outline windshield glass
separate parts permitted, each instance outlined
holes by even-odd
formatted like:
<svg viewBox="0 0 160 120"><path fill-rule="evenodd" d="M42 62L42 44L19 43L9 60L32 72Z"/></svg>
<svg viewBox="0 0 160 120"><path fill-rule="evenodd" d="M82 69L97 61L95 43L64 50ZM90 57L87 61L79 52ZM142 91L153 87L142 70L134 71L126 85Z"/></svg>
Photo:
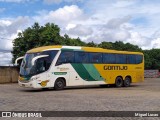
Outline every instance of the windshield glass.
<svg viewBox="0 0 160 120"><path fill-rule="evenodd" d="M27 53L24 58L21 65L20 70L20 76L29 77L33 76L34 75L45 71L48 70L52 62L58 51L56 50L49 50L51 51L46 51L38 53ZM48 57L46 57L40 58L36 60L34 65L31 64L33 58L37 56L39 56L40 55L48 55Z"/></svg>

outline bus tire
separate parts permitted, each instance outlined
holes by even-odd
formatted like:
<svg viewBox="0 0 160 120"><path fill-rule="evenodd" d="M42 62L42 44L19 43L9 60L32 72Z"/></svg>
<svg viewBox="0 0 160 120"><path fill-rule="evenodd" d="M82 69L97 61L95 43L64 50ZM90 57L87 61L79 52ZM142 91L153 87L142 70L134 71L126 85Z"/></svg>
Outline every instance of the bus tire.
<svg viewBox="0 0 160 120"><path fill-rule="evenodd" d="M131 83L131 78L129 77L125 77L125 79L123 85L125 87L129 87Z"/></svg>
<svg viewBox="0 0 160 120"><path fill-rule="evenodd" d="M65 86L65 82L64 81L62 78L58 78L55 82L54 87L55 90L63 90Z"/></svg>
<svg viewBox="0 0 160 120"><path fill-rule="evenodd" d="M117 77L115 81L116 88L117 87L122 87L123 85L123 81L122 77Z"/></svg>

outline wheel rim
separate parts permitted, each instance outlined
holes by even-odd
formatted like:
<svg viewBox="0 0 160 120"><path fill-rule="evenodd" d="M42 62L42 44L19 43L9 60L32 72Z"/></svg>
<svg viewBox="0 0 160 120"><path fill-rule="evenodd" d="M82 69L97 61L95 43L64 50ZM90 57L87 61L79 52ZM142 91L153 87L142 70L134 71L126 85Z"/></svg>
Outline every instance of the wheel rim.
<svg viewBox="0 0 160 120"><path fill-rule="evenodd" d="M130 80L128 78L125 80L125 84L128 85L130 84Z"/></svg>
<svg viewBox="0 0 160 120"><path fill-rule="evenodd" d="M57 84L57 85L60 89L63 85L62 81L58 81Z"/></svg>
<svg viewBox="0 0 160 120"><path fill-rule="evenodd" d="M120 86L121 86L122 82L122 80L120 79L117 80L117 85Z"/></svg>

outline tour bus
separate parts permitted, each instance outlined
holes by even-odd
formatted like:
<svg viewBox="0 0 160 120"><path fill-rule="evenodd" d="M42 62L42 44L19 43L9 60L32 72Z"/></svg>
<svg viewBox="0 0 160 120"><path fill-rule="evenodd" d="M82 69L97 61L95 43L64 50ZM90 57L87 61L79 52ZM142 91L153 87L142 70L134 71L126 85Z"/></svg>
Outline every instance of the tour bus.
<svg viewBox="0 0 160 120"><path fill-rule="evenodd" d="M61 90L68 86L76 86L93 85L97 85L114 84L118 87L129 87L131 83L141 82L144 81L144 58L143 53L139 52L118 51L92 47L68 46L45 46L29 50L24 57L17 58L16 63L17 65L18 60L23 59L20 68L20 74L18 82L20 86L34 88L53 88L57 90Z"/></svg>

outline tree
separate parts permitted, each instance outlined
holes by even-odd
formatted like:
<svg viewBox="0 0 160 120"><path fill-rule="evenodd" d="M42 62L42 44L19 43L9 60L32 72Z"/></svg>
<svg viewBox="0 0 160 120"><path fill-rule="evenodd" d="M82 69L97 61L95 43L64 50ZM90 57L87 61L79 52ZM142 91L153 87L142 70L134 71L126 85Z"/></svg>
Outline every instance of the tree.
<svg viewBox="0 0 160 120"><path fill-rule="evenodd" d="M113 45L112 45L114 49L118 50L127 51L141 51L143 50L136 45L130 44L131 43L126 43L126 44L121 41L115 41L117 42L113 43Z"/></svg>
<svg viewBox="0 0 160 120"><path fill-rule="evenodd" d="M41 46L50 45L60 44L61 43L60 28L56 25L52 23L48 23L44 26L41 26L37 23L36 23L31 27L29 27L21 33L18 33L18 36L15 40L14 38L13 45L13 52L12 50L13 57L13 61L12 59L13 63L17 57L23 56L26 52L27 51L30 49Z"/></svg>
<svg viewBox="0 0 160 120"><path fill-rule="evenodd" d="M96 47L97 46L93 41L86 44L88 45L86 46L91 47Z"/></svg>
<svg viewBox="0 0 160 120"><path fill-rule="evenodd" d="M104 42L106 41L102 42L97 46L105 49L113 49L113 43L109 42Z"/></svg>
<svg viewBox="0 0 160 120"><path fill-rule="evenodd" d="M160 69L160 49L152 49L150 50L144 50L143 53L144 51L145 63L145 68L148 69Z"/></svg>

